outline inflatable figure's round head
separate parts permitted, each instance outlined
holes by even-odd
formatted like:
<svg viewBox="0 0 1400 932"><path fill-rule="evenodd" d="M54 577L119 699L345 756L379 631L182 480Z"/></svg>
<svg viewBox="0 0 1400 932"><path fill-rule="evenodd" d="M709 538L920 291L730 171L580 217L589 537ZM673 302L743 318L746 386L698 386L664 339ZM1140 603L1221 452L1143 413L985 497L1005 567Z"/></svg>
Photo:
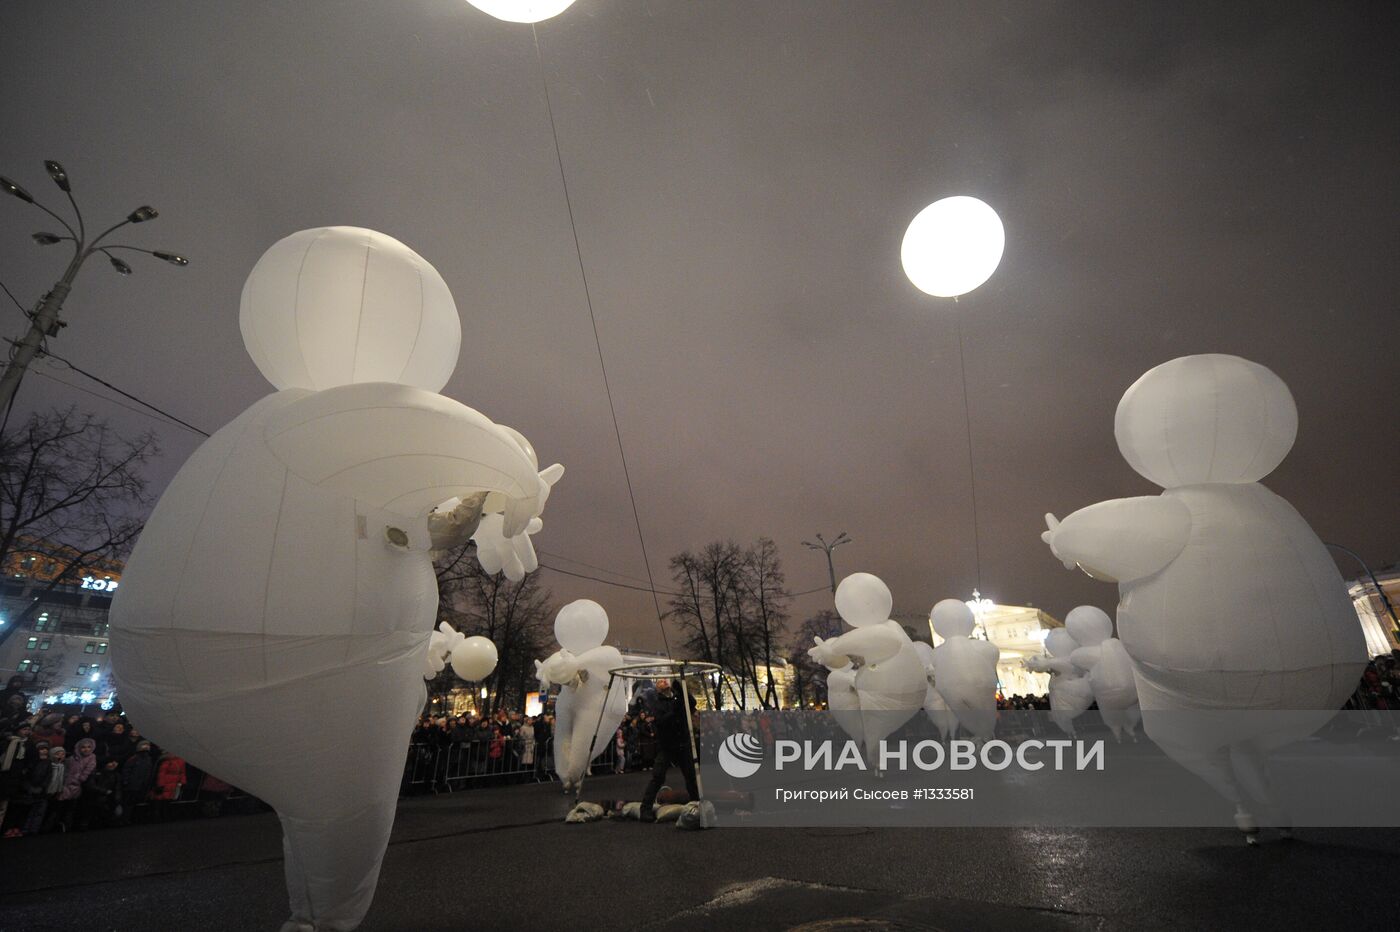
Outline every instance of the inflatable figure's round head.
<svg viewBox="0 0 1400 932"><path fill-rule="evenodd" d="M975 617L970 607L964 602L957 599L949 598L937 602L930 613L930 619L935 632L942 638L947 639L971 636L975 629Z"/></svg>
<svg viewBox="0 0 1400 932"><path fill-rule="evenodd" d="M1052 657L1068 658L1073 651L1081 646L1066 628L1057 628L1048 632L1045 641L1046 650Z"/></svg>
<svg viewBox="0 0 1400 932"><path fill-rule="evenodd" d="M843 579L835 593L835 607L842 618L853 627L860 627L880 624L889 619L893 604L890 589L877 577L868 573L855 573Z"/></svg>
<svg viewBox="0 0 1400 932"><path fill-rule="evenodd" d="M1095 606L1083 605L1072 609L1066 617L1065 625L1069 635L1079 646L1092 647L1113 636L1113 623L1108 614Z"/></svg>
<svg viewBox="0 0 1400 932"><path fill-rule="evenodd" d="M554 625L555 638L563 648L577 654L601 646L608 633L609 625L607 614L601 605L589 599L580 599L567 604L557 613Z"/></svg>
<svg viewBox="0 0 1400 932"><path fill-rule="evenodd" d="M1297 410L1290 392L1279 376L1261 365L1230 355L1208 354L1177 358L1147 371L1124 394L1115 413L1115 435L1122 455L1136 472L1165 489L1203 483L1256 483L1278 466L1293 445L1297 430Z"/></svg>
<svg viewBox="0 0 1400 932"><path fill-rule="evenodd" d="M493 672L498 660L498 652L494 643L489 639L479 635L465 638L451 652L450 659L454 672L464 680L473 681L483 680Z"/></svg>
<svg viewBox="0 0 1400 932"><path fill-rule="evenodd" d="M438 393L456 368L461 336L460 319L446 282L427 261L391 236L356 227L325 227L296 232L271 246L257 262L244 284L240 306L240 327L247 350L262 374L278 389L296 388L319 390L352 383L395 382Z"/></svg>

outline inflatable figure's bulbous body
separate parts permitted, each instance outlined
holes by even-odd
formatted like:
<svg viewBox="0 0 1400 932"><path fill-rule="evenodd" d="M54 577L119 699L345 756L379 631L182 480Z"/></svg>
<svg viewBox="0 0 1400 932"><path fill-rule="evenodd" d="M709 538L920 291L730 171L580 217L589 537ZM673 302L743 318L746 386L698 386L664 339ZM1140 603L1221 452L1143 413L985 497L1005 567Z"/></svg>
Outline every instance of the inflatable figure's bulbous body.
<svg viewBox="0 0 1400 932"><path fill-rule="evenodd" d="M626 681L610 678L609 671L623 665L623 657L616 647L600 646L585 651L576 657L579 667L588 675L575 685L563 685L556 700L555 743L555 768L566 790L577 788L585 775L592 759L608 749L627 711Z"/></svg>
<svg viewBox="0 0 1400 932"><path fill-rule="evenodd" d="M1167 490L1162 496L1180 500L1192 513L1192 536L1180 555L1158 574L1122 585L1118 620L1120 636L1137 666L1139 695L1144 709L1339 709L1354 689L1366 656L1363 636L1335 565L1316 534L1290 504L1258 483L1200 485Z"/></svg>
<svg viewBox="0 0 1400 932"><path fill-rule="evenodd" d="M854 687L859 698L862 722L861 737L869 760L878 760L880 742L902 726L923 707L927 689L927 678L919 653L896 622L890 621L885 623L897 630L905 641L895 656L861 668L854 677Z"/></svg>
<svg viewBox="0 0 1400 932"><path fill-rule="evenodd" d="M1050 718L1061 730L1071 737L1076 735L1073 722L1094 703L1094 693L1088 678L1082 674L1057 672L1052 675L1048 688L1048 696L1051 708Z"/></svg>
<svg viewBox="0 0 1400 932"><path fill-rule="evenodd" d="M290 390L268 396L206 441L177 474L152 514L126 568L111 614L115 682L127 713L154 742L274 806L281 818L294 919L322 929L354 929L370 903L394 815L405 740L424 701L421 669L436 611L436 589L423 526L361 506L351 497L314 486L286 470L263 441L268 417L310 392ZM408 547L389 547L383 533L387 522L406 529ZM305 713L319 717L315 727L288 727Z"/></svg>
<svg viewBox="0 0 1400 932"><path fill-rule="evenodd" d="M996 701L996 665L999 655L997 648L988 642L966 637L952 637L934 649L934 665L935 687L960 725L979 739L989 739L994 733L997 714Z"/></svg>

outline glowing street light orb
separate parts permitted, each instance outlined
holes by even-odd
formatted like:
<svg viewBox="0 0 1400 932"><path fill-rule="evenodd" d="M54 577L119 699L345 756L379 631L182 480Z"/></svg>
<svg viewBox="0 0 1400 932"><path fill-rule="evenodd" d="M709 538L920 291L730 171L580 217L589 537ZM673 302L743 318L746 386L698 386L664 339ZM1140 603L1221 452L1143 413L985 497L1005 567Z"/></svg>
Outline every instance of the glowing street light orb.
<svg viewBox="0 0 1400 932"><path fill-rule="evenodd" d="M921 291L936 297L955 297L970 292L988 280L998 266L1004 250L1005 232L997 213L983 201L969 196L954 196L939 200L920 211L910 223L902 241L901 262L908 278Z"/></svg>
<svg viewBox="0 0 1400 932"><path fill-rule="evenodd" d="M503 21L527 24L533 24L556 16L572 5L575 0L467 0L468 3L485 13Z"/></svg>

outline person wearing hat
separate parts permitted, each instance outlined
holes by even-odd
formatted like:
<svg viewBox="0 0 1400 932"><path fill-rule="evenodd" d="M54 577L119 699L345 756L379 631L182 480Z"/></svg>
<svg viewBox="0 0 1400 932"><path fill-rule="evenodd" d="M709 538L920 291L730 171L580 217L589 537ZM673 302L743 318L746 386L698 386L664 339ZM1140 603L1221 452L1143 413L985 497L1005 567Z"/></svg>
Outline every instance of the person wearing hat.
<svg viewBox="0 0 1400 932"><path fill-rule="evenodd" d="M36 742L36 748L39 758L27 777L25 789L31 800L31 806L22 830L25 835L36 834L43 831L52 802L56 800L63 787L66 768L64 764L66 752L61 744L50 747L49 742Z"/></svg>
<svg viewBox="0 0 1400 932"><path fill-rule="evenodd" d="M145 803L149 794L154 778L155 762L152 756L152 746L150 741L143 739L137 742L136 750L121 766L120 771L122 822L128 822L133 818L135 808Z"/></svg>

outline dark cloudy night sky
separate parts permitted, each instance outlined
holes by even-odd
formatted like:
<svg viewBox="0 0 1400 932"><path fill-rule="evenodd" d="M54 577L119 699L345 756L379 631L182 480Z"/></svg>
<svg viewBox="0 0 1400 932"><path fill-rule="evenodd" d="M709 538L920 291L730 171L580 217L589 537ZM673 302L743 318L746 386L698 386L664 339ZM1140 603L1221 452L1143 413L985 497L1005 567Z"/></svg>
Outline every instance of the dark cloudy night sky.
<svg viewBox="0 0 1400 932"><path fill-rule="evenodd" d="M582 253L652 566L664 587L668 555L719 538L776 540L794 591L825 584L825 559L797 543L819 530L855 538L837 552L838 572L873 571L891 584L898 612L920 617L937 598L969 595L977 579L956 318L964 335L984 593L1003 602L1040 605L1059 617L1080 601L1112 608L1115 589L1066 571L1041 545L1042 517L1111 497L1155 492L1117 454L1111 419L1120 394L1142 371L1179 354L1234 352L1272 368L1291 386L1301 414L1297 446L1266 484L1293 502L1324 539L1351 546L1376 566L1400 559L1400 383L1396 360L1400 266L1400 4L1370 3L893 2L838 0L581 0L538 28ZM40 160L63 161L91 225L151 202L162 214L124 241L188 253L189 269L142 262L128 279L95 261L78 280L53 351L211 432L270 390L243 349L236 318L242 280L267 246L295 230L334 223L371 227L401 239L438 267L453 290L463 322L463 358L445 393L525 432L545 461L568 466L536 541L548 564L635 583L646 578L579 273L530 27L495 21L460 0L366 0L226 3L9 0L0 6L0 170L57 207ZM959 303L923 296L902 275L898 246L907 223L926 203L951 194L974 194L998 209L1008 231L997 275ZM156 429L165 451L151 479L162 487L202 438L64 385L98 388L49 362L23 384L17 412L77 402L125 430ZM53 222L17 200L0 202L0 278L28 304L61 274L63 257L28 240ZM545 573L558 599L593 597L610 609L617 643L660 646L649 595ZM794 601L797 620L831 604L821 592ZM12 305L0 318L15 337L25 322Z"/></svg>

